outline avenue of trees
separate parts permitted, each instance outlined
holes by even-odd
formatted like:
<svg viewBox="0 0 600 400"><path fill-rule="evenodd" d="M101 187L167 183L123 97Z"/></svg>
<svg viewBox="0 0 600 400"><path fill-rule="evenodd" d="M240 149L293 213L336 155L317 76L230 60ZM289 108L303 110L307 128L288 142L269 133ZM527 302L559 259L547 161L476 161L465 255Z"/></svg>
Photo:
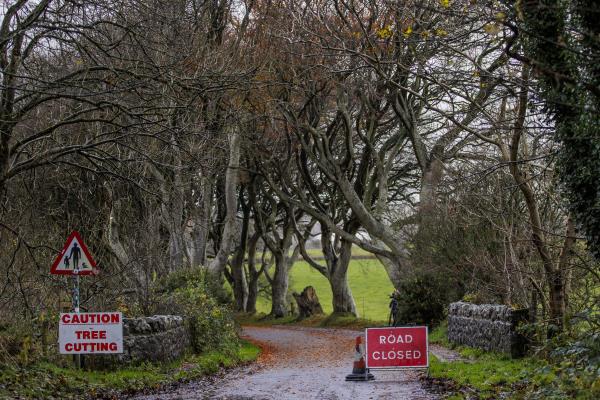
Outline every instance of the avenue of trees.
<svg viewBox="0 0 600 400"><path fill-rule="evenodd" d="M99 262L100 275L84 279L83 309L110 309L125 304L132 313L149 314L159 307L153 284L168 274L188 268L202 268L220 286L230 287L235 311L255 313L259 295L270 298L272 318L290 314L289 273L295 261L304 260L327 279L332 289L334 311L359 315L346 275L356 247L375 255L396 289L430 284L448 293L448 301L463 298L531 308L550 337L567 329L575 316L586 321L585 330L597 330L600 270L597 257L600 226L600 142L598 134L598 9L594 2L422 0L88 0L17 0L0 3L0 326L18 320L37 324L41 315L53 314L68 306L70 281L48 274L50 264L70 231L79 230ZM315 257L309 246L317 247L324 257Z"/></svg>

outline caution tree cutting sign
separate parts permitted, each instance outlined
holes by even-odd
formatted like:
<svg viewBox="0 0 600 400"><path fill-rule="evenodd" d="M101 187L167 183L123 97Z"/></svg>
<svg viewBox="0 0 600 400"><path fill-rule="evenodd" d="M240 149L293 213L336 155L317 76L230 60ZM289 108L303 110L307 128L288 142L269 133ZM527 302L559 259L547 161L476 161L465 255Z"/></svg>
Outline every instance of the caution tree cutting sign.
<svg viewBox="0 0 600 400"><path fill-rule="evenodd" d="M63 248L54 262L51 268L51 274L66 275L89 275L98 273L95 262L83 241L80 235L77 231L73 231L67 240Z"/></svg>
<svg viewBox="0 0 600 400"><path fill-rule="evenodd" d="M123 333L122 314L119 312L99 312L97 313L64 313L60 315L59 326L59 350L61 354L110 354L123 352Z"/></svg>

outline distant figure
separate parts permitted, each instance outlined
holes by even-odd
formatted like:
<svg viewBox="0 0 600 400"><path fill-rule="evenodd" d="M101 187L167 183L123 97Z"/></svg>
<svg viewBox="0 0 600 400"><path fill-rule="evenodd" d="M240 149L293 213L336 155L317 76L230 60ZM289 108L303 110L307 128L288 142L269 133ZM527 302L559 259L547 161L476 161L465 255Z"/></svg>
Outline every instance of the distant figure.
<svg viewBox="0 0 600 400"><path fill-rule="evenodd" d="M398 290L394 290L394 292L389 296L391 299L389 306L390 310L390 312L388 320L388 325L391 326L397 326L398 321L397 320L397 314L399 310L399 307L400 293Z"/></svg>
<svg viewBox="0 0 600 400"><path fill-rule="evenodd" d="M78 271L79 267L79 261L81 257L81 251L77 243L74 243L69 256L70 259L73 259L73 269Z"/></svg>

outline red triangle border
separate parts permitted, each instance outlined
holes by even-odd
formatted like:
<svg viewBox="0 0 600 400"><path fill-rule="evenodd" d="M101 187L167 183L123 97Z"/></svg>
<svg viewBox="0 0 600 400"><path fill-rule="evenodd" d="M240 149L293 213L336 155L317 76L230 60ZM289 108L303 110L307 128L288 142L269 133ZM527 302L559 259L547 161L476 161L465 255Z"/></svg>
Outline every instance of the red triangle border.
<svg viewBox="0 0 600 400"><path fill-rule="evenodd" d="M63 248L57 257L52 265L50 272L51 274L60 275L76 275L72 272L68 270L57 270L58 265L60 264L66 251L70 245L73 239L77 239L79 243L82 250L89 261L91 265L92 269L79 272L77 275L91 275L95 275L99 272L96 268L96 263L80 235L78 231L73 231L69 236L64 245Z"/></svg>

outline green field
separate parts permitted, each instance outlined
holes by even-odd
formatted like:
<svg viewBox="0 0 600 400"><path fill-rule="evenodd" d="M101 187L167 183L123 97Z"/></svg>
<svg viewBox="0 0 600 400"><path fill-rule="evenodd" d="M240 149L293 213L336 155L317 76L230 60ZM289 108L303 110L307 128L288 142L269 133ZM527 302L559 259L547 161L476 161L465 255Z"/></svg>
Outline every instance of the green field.
<svg viewBox="0 0 600 400"><path fill-rule="evenodd" d="M383 267L378 260L374 259L351 260L348 274L348 278L360 317L377 321L385 321L388 317L388 308L389 300L388 295L392 293L393 287ZM297 261L290 271L290 290L298 292L302 291L306 286L312 285L315 289L325 313L332 313L332 295L327 279L303 261ZM270 302L266 299L260 297L257 306L257 311L267 314L270 312Z"/></svg>
<svg viewBox="0 0 600 400"><path fill-rule="evenodd" d="M362 257L369 257L374 258L373 254L357 246L353 245L352 248L352 256L355 257L355 256ZM322 250L320 249L316 249L312 248L314 249L307 249L307 253L312 257L314 257L318 258L323 256Z"/></svg>

